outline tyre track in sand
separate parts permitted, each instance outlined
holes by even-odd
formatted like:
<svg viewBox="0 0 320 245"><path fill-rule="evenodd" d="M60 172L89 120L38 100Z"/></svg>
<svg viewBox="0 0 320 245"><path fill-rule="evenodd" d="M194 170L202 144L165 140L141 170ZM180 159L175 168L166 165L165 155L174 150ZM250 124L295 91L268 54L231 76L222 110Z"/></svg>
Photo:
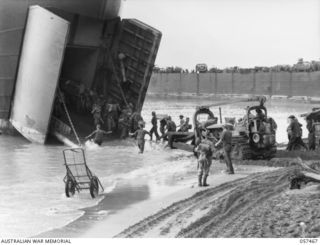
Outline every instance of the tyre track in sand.
<svg viewBox="0 0 320 245"><path fill-rule="evenodd" d="M240 185L234 190L232 190L226 198L219 198L216 202L221 204L224 208L213 208L211 212L186 228L181 230L177 235L177 237L234 237L236 233L244 224L247 214L259 206L273 196L288 188L288 182L287 180L289 176L288 169L284 169L280 170L265 173L265 176L260 176L252 175L246 178L248 181Z"/></svg>
<svg viewBox="0 0 320 245"><path fill-rule="evenodd" d="M252 237L262 237L269 234L271 229L265 230L265 226L269 226L264 218L260 214L268 215L267 210L268 202L290 188L288 178L297 168L296 166L285 168L273 171L253 174L247 177L223 184L217 187L207 189L199 192L191 197L173 204L168 207L128 228L116 236L119 237L140 237L152 234L157 237ZM151 233L160 231L159 234ZM197 216L200 210L201 216ZM256 221L259 221L255 226Z"/></svg>
<svg viewBox="0 0 320 245"><path fill-rule="evenodd" d="M163 209L157 213L148 217L134 225L129 227L115 237L138 237L142 235L155 226L160 223L174 215L179 213L181 210L189 208L190 206L199 207L199 204L209 196L213 196L219 193L224 192L236 187L240 184L246 182L245 178L242 178L231 182L225 183L217 187L208 189L201 191L197 192L196 194L191 197L174 203L166 208ZM256 174L263 177L264 173Z"/></svg>

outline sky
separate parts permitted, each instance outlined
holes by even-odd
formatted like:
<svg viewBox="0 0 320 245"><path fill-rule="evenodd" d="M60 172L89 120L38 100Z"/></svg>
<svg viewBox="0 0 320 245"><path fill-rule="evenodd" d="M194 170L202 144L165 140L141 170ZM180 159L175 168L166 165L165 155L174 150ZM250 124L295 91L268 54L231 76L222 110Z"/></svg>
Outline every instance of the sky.
<svg viewBox="0 0 320 245"><path fill-rule="evenodd" d="M197 63L205 63L210 67L217 67L221 68L235 66L245 67L264 66L271 66L279 64L295 64L300 57L307 61L320 60L320 0L122 0L121 18L136 18L154 27L162 32L162 38L156 62L159 67L176 66L193 69Z"/></svg>

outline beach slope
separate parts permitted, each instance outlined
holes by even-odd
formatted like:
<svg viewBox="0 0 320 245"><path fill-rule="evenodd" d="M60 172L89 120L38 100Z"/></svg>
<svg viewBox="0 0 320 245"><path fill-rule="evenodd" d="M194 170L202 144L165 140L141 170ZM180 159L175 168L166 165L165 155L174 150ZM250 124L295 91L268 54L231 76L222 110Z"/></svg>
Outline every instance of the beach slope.
<svg viewBox="0 0 320 245"><path fill-rule="evenodd" d="M294 174L300 166L292 166L271 171L251 174L247 177L239 179L229 182L198 192L191 197L177 202L146 218L121 232L117 237L190 237L194 238L201 237L247 237L304 237L318 237L320 234L320 190L319 185L311 183L305 186L300 190L289 190L290 184L288 178Z"/></svg>

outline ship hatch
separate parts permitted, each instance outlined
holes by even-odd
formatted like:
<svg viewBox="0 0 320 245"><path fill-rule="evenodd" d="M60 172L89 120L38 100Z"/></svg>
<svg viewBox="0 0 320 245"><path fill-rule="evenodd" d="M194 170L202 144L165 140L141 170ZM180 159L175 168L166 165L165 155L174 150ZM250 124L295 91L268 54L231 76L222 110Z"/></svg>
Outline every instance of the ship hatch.
<svg viewBox="0 0 320 245"><path fill-rule="evenodd" d="M15 128L25 137L32 142L45 143L49 133L58 134L75 141L73 128L77 132L79 137L83 138L95 129L91 112L93 104L100 98L107 103L119 104L120 108L125 108L130 103L134 106L134 110L140 112L144 102L161 38L161 32L135 19L123 19L117 18L109 20L100 20L50 9L50 11L37 6L31 6L29 11L18 69L10 120ZM114 128L114 138L119 134ZM102 125L103 129L107 130L106 125Z"/></svg>
<svg viewBox="0 0 320 245"><path fill-rule="evenodd" d="M31 6L29 10L20 58L16 81L15 90L11 111L10 120L13 126L26 138L32 142L41 143L45 143L50 121L56 90L58 84L61 67L68 34L69 22L45 9L38 6Z"/></svg>
<svg viewBox="0 0 320 245"><path fill-rule="evenodd" d="M94 32L102 39L96 40L79 41L71 36L66 49L64 60L62 67L59 86L64 96L70 117L73 125L71 125L69 119L63 109L59 102L55 104L51 125L51 132L55 131L72 140L76 141L72 127L73 126L79 137L82 139L94 130L94 121L91 113L93 104L98 97L102 98L105 102L111 101L120 105L121 109L125 107L127 103L133 103L135 111L141 111L145 98L161 38L161 32L135 19L115 19L107 21L102 25L98 22L90 26L90 33ZM70 33L75 33L76 38L81 33L86 33L88 28L83 25L75 25L71 23ZM119 133L115 128L113 137L118 137ZM82 24L89 21L82 21L80 16L77 22ZM101 127L106 130L110 130L104 123ZM121 61L119 58L119 53L124 57ZM85 45L90 42L94 45ZM103 118L105 123L108 118ZM81 35L87 37L90 35ZM134 130L132 126L130 130Z"/></svg>

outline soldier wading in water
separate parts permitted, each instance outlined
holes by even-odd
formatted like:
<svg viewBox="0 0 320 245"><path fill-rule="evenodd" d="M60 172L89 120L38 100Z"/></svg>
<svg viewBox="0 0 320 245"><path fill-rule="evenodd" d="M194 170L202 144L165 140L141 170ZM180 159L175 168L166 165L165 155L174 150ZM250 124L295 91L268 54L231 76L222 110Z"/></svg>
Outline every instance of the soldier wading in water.
<svg viewBox="0 0 320 245"><path fill-rule="evenodd" d="M112 131L105 132L107 131L102 130L100 125L99 123L96 127L96 130L91 133L91 134L84 138L88 139L92 137L93 136L94 136L93 141L96 144L100 146L103 142L104 135L107 135L112 133Z"/></svg>
<svg viewBox="0 0 320 245"><path fill-rule="evenodd" d="M138 145L140 155L141 154L143 154L145 145L145 136L146 134L150 136L151 137L150 133L148 131L144 130L145 125L144 121L140 121L139 124L139 129L134 132L135 133L130 133L130 136L132 136L136 137Z"/></svg>

